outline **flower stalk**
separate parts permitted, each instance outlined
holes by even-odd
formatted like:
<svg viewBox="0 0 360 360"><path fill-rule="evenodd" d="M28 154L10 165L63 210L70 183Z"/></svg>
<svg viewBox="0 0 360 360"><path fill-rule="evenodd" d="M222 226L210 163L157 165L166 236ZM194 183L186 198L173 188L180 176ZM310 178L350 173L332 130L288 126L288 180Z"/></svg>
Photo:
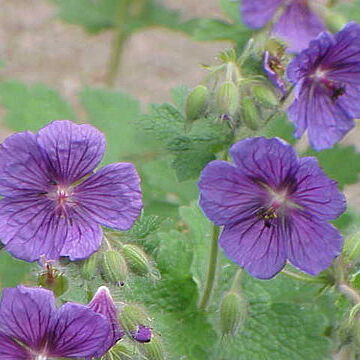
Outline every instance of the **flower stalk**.
<svg viewBox="0 0 360 360"><path fill-rule="evenodd" d="M206 281L203 294L199 302L199 310L205 310L209 302L214 285L215 281L217 265L218 253L218 239L220 230L218 226L214 225L213 224L212 238L210 254Z"/></svg>

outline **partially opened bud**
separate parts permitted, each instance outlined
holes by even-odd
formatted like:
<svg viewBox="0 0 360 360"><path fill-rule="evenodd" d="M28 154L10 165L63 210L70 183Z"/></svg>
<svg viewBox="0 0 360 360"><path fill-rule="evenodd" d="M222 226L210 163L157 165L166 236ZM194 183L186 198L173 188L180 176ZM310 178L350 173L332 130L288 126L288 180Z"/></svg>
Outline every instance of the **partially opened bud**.
<svg viewBox="0 0 360 360"><path fill-rule="evenodd" d="M66 292L68 288L68 281L64 274L62 273L51 264L51 261L44 264L45 270L41 272L38 276L38 285L50 290L54 292L56 296L59 296Z"/></svg>
<svg viewBox="0 0 360 360"><path fill-rule="evenodd" d="M218 109L221 114L225 114L234 115L237 110L239 106L239 88L231 81L227 81L220 85L217 91L216 98Z"/></svg>
<svg viewBox="0 0 360 360"><path fill-rule="evenodd" d="M242 297L238 293L234 291L229 291L224 297L220 305L220 327L222 335L235 335L240 326L242 325L246 317L247 310L246 307L246 303Z"/></svg>
<svg viewBox="0 0 360 360"><path fill-rule="evenodd" d="M192 90L188 96L185 107L186 119L186 123L189 125L194 121L200 117L206 108L208 95L208 90L206 86L202 85L198 85Z"/></svg>
<svg viewBox="0 0 360 360"><path fill-rule="evenodd" d="M128 271L127 264L124 258L118 251L113 250L109 250L104 253L103 260L103 273L105 280L111 283L115 283L120 285L124 285L128 275Z"/></svg>
<svg viewBox="0 0 360 360"><path fill-rule="evenodd" d="M124 333L122 329L118 320L118 316L117 309L115 305L109 290L106 286L102 286L98 288L98 289L93 298L87 306L92 309L92 310L105 316L108 320L112 330L112 336L108 340L106 347L110 348L112 346L119 340L123 337Z"/></svg>
<svg viewBox="0 0 360 360"><path fill-rule="evenodd" d="M256 106L254 103L253 99L250 97L243 97L241 101L241 118L246 127L254 131L258 129L259 125L259 114Z"/></svg>
<svg viewBox="0 0 360 360"><path fill-rule="evenodd" d="M137 274L142 276L150 274L152 270L151 264L146 254L139 246L131 244L124 244L122 250L122 252L126 261L130 267L133 272Z"/></svg>
<svg viewBox="0 0 360 360"><path fill-rule="evenodd" d="M165 352L162 344L158 336L154 336L151 341L151 342L144 344L140 347L139 348L141 352L145 357L148 360L165 360Z"/></svg>
<svg viewBox="0 0 360 360"><path fill-rule="evenodd" d="M139 342L150 342L152 334L150 327L145 325L150 321L148 316L142 308L136 305L128 304L122 308L122 311L120 312L119 319L121 324L123 328L130 337Z"/></svg>
<svg viewBox="0 0 360 360"><path fill-rule="evenodd" d="M82 262L81 267L81 272L84 279L89 280L93 279L96 274L97 267L99 258L99 253L98 254L98 251Z"/></svg>

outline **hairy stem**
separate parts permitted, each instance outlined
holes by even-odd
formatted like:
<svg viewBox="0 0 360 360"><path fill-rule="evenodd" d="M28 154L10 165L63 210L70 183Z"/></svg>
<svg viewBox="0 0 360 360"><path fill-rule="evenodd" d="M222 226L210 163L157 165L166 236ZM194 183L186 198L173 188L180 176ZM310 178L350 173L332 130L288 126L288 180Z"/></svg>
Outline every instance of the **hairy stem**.
<svg viewBox="0 0 360 360"><path fill-rule="evenodd" d="M220 230L218 226L214 225L213 224L212 240L207 275L204 291L202 296L199 302L199 310L205 310L209 302L214 285L217 265L218 251L218 238Z"/></svg>
<svg viewBox="0 0 360 360"><path fill-rule="evenodd" d="M337 285L337 287L338 291L344 295L348 300L355 304L360 304L360 293L349 285L345 283L341 283Z"/></svg>
<svg viewBox="0 0 360 360"><path fill-rule="evenodd" d="M297 273L284 269L280 272L283 274L287 276L288 277L298 280L306 282L317 283L324 283L324 280L319 278L313 277L308 276Z"/></svg>
<svg viewBox="0 0 360 360"><path fill-rule="evenodd" d="M125 27L125 22L127 17L128 9L130 3L129 0L124 0L119 3L117 11L116 28L116 32L113 39L112 43L111 52L109 63L106 76L106 83L109 87L113 87L115 84L115 82L120 66L125 43L128 37Z"/></svg>

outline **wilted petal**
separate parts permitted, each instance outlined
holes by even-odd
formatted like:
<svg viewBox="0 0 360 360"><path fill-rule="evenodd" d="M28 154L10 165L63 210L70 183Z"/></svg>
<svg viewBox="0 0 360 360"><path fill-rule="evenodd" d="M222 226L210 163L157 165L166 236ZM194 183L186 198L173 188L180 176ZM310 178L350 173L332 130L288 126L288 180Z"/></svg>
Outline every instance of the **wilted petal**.
<svg viewBox="0 0 360 360"><path fill-rule="evenodd" d="M67 303L58 310L57 316L52 325L52 335L50 343L51 345L49 356L60 357L92 357L102 348L104 343L112 336L109 323L103 315L97 313L85 306L72 303Z"/></svg>
<svg viewBox="0 0 360 360"><path fill-rule="evenodd" d="M260 28L270 21L283 0L242 0L241 2L240 9L243 21L248 27L253 28Z"/></svg>
<svg viewBox="0 0 360 360"><path fill-rule="evenodd" d="M242 174L236 167L224 161L215 160L209 163L202 172L199 184L201 193L200 198L200 205L208 218L218 225L230 224L237 221L243 217L247 218L251 214L255 212L260 207L266 196L265 190Z"/></svg>
<svg viewBox="0 0 360 360"><path fill-rule="evenodd" d="M289 236L287 244L287 255L289 260L293 265L310 274L315 275L329 267L334 259L341 253L343 242L341 235L335 227L325 222L323 222L315 217L302 211L297 211L291 218L289 229Z"/></svg>
<svg viewBox="0 0 360 360"><path fill-rule="evenodd" d="M265 279L271 278L275 275L284 267L286 260L285 244L286 238L280 219L276 219L270 226L266 226L262 220L258 219L254 216L245 221L242 221L237 224L229 226L225 226L220 238L220 244L224 251L226 256L230 259L246 269L250 274L258 278Z"/></svg>
<svg viewBox="0 0 360 360"><path fill-rule="evenodd" d="M260 137L256 138L248 138L233 145L229 151L239 171L258 182L263 183L275 188L282 184L297 171L297 163L298 159L296 154L291 145L277 138L269 139Z"/></svg>
<svg viewBox="0 0 360 360"><path fill-rule="evenodd" d="M38 260L42 254L48 259L56 259L60 256L60 252L67 237L67 219L59 216L54 215L54 206L53 202L45 197L17 196L18 197L4 198L0 200L0 237L2 242L6 245L6 249L16 257L28 261Z"/></svg>
<svg viewBox="0 0 360 360"><path fill-rule="evenodd" d="M0 359L5 360L33 360L29 352L24 349L24 348L14 341L9 337L1 333L0 334Z"/></svg>
<svg viewBox="0 0 360 360"><path fill-rule="evenodd" d="M274 26L273 31L275 35L286 41L289 45L289 51L298 52L307 47L310 41L314 39L319 33L326 30L326 28L324 24L316 14L312 12L307 2L302 0L293 0L287 7L277 23Z"/></svg>
<svg viewBox="0 0 360 360"><path fill-rule="evenodd" d="M116 163L105 166L76 187L74 191L74 198L93 220L105 226L111 227L122 231L130 229L136 219L139 215L142 208L142 196L140 186L140 179L133 164L129 163Z"/></svg>
<svg viewBox="0 0 360 360"><path fill-rule="evenodd" d="M287 86L283 77L283 74L280 75L278 71L277 73L274 68L274 64L280 65L281 67L280 60L273 56L267 51L266 51L264 55L264 64L263 62L264 69L269 79L274 86L280 91L282 95L285 95L287 90Z"/></svg>
<svg viewBox="0 0 360 360"><path fill-rule="evenodd" d="M105 343L103 344L103 348L98 351L95 356L97 357L99 356L113 346L117 341L123 337L124 333L120 327L117 310L114 303L110 293L107 287L101 286L97 291L90 303L89 302L88 307L94 311L103 315L107 318L111 326L113 336L109 337Z"/></svg>
<svg viewBox="0 0 360 360"><path fill-rule="evenodd" d="M296 176L297 189L295 193L291 195L291 200L305 209L305 211L323 220L332 220L336 218L344 212L346 207L346 201L344 196L337 188L336 182L328 178L321 168L319 166L317 159L313 157L305 157L300 159L300 166Z"/></svg>
<svg viewBox="0 0 360 360"><path fill-rule="evenodd" d="M105 150L105 140L103 134L95 128L90 125L85 124L81 125L75 124L70 121L64 120L62 121L55 121L40 130L37 135L37 141L40 146L48 167L55 181L62 184L70 184L80 179L91 172L98 165L102 158Z"/></svg>
<svg viewBox="0 0 360 360"><path fill-rule="evenodd" d="M51 322L55 315L55 301L53 293L45 289L37 288L30 288L19 286L16 288L8 288L4 289L0 306L0 330L7 335L15 338L35 350L40 350L44 339L49 330Z"/></svg>
<svg viewBox="0 0 360 360"><path fill-rule="evenodd" d="M0 146L0 194L3 196L9 196L29 194L34 194L46 191L49 185L49 180L47 169L41 153L36 142L36 136L30 132L22 132L8 137Z"/></svg>

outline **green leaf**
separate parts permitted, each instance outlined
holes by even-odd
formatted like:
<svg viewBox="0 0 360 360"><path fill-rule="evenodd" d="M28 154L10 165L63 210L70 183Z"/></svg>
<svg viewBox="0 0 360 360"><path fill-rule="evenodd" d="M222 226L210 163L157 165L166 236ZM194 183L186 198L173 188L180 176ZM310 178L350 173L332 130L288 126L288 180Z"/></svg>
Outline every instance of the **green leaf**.
<svg viewBox="0 0 360 360"><path fill-rule="evenodd" d="M237 0L220 0L220 4L221 8L226 15L231 19L236 22L241 22L240 13L239 1Z"/></svg>
<svg viewBox="0 0 360 360"><path fill-rule="evenodd" d="M59 95L57 91L50 88L42 84L38 84L30 86L24 84L17 81L8 81L0 83L0 96L2 105L7 109L5 120L6 125L11 129L16 131L31 130L35 131L45 126L49 121L64 119L75 120L75 115L70 105Z"/></svg>
<svg viewBox="0 0 360 360"><path fill-rule="evenodd" d="M160 241L158 246L158 250L156 258L158 266L162 273L170 274L173 279L189 278L190 270L190 266L192 258L191 248L187 238L183 233L172 229L169 233L158 233L157 235Z"/></svg>
<svg viewBox="0 0 360 360"><path fill-rule="evenodd" d="M10 287L14 287L21 283L23 283L27 277L31 277L30 276L36 267L33 263L28 263L14 258L10 256L10 254L4 251L0 251L0 288Z"/></svg>
<svg viewBox="0 0 360 360"><path fill-rule="evenodd" d="M90 33L97 33L109 28L115 28L117 25L117 18L122 0L52 0L58 5L59 9L58 16L66 22L82 26ZM128 1L130 8L124 19L125 23L121 24L125 32L129 34L149 27L159 26L181 31L188 33L192 33L193 24L190 22L182 22L178 11L165 7L160 1L156 0L136 1Z"/></svg>
<svg viewBox="0 0 360 360"><path fill-rule="evenodd" d="M119 0L102 0L98 1L80 0L53 0L59 8L58 16L63 20L69 23L83 26L89 33L96 33L105 29L113 27L115 24L115 15Z"/></svg>
<svg viewBox="0 0 360 360"><path fill-rule="evenodd" d="M205 315L197 312L184 313L181 312L177 313L155 313L154 316L156 323L156 328L164 337L165 347L169 354L169 360L187 359L188 360L208 360L211 358L212 348L216 340L216 334L214 330Z"/></svg>
<svg viewBox="0 0 360 360"><path fill-rule="evenodd" d="M250 313L244 329L223 348L223 355L222 359L227 360L233 359L252 360L277 359L278 360L325 360L330 358L330 341L322 335L326 325L326 321L323 315L318 313L314 307L303 307L286 303L276 303L269 305L255 305L250 308Z"/></svg>
<svg viewBox="0 0 360 360"><path fill-rule="evenodd" d="M296 141L292 134L293 134L294 128L292 124L287 118L286 114L284 113L278 113L270 120L267 126L263 129L264 131L264 135L269 138L274 137L279 137L285 140L291 144L294 144Z"/></svg>
<svg viewBox="0 0 360 360"><path fill-rule="evenodd" d="M354 146L347 146L337 145L331 149L318 152L309 149L304 155L317 157L321 166L329 177L337 181L341 189L346 185L353 184L357 182L359 178L360 168L360 153L356 150Z"/></svg>
<svg viewBox="0 0 360 360"><path fill-rule="evenodd" d="M240 24L231 24L221 20L213 19L201 19L198 23L193 33L194 40L199 41L218 41L223 40L228 41L228 40L243 44L249 39L252 33L251 31Z"/></svg>
<svg viewBox="0 0 360 360"><path fill-rule="evenodd" d="M91 124L95 126L105 134L107 142L107 148L104 160L104 163L114 162L128 160L133 160L132 157L143 153L149 148L149 139L145 139L137 127L136 122L140 115L140 107L139 102L129 95L124 93L100 89L86 88L80 93L81 101L88 115L88 119Z"/></svg>
<svg viewBox="0 0 360 360"><path fill-rule="evenodd" d="M167 142L166 141L177 135L182 133L184 128L184 117L179 110L169 103L165 103L161 105L154 104L150 105L149 114L143 116L141 120L141 125L145 131L147 131L159 140Z"/></svg>
<svg viewBox="0 0 360 360"><path fill-rule="evenodd" d="M197 203L192 203L191 206L184 206L179 209L179 212L182 219L190 229L189 238L191 240L193 251L191 270L192 277L197 285L199 293L200 295L202 293L206 277L206 270L208 266L208 259L210 251L212 234L211 233L212 227L211 223L202 213L200 209L197 205Z"/></svg>

